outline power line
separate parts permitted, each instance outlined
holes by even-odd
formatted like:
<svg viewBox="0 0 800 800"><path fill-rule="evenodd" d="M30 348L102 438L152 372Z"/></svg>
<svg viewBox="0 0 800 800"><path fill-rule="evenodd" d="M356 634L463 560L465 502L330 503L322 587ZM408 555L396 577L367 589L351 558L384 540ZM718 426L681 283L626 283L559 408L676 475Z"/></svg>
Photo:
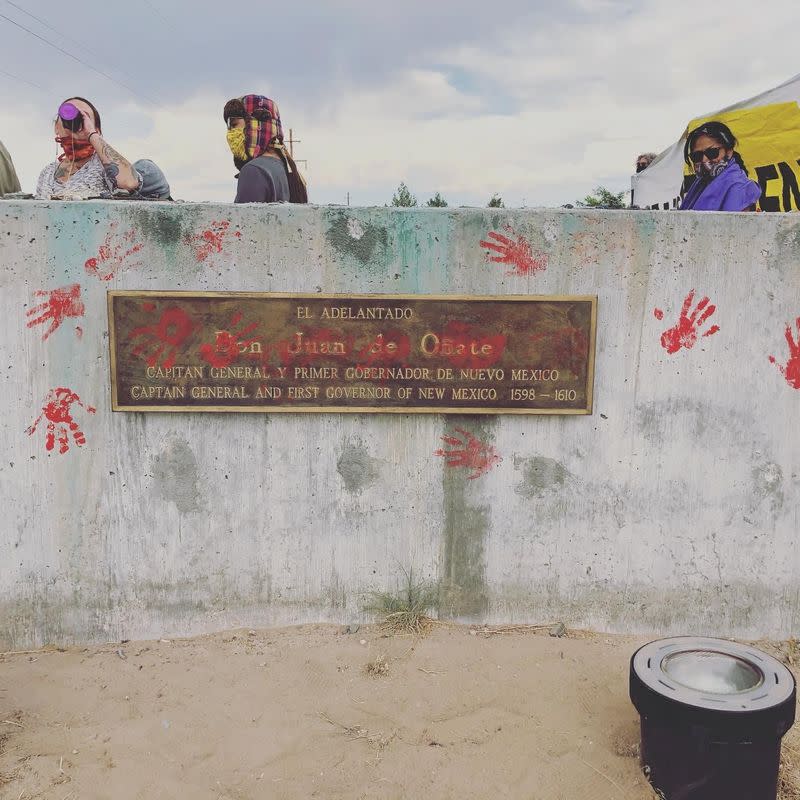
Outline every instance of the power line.
<svg viewBox="0 0 800 800"><path fill-rule="evenodd" d="M124 88L136 96L141 98L154 105L159 105L156 101L138 92L125 84L93 66L36 33L27 28L23 25L1 13L0 17L62 53L82 65Z"/></svg>
<svg viewBox="0 0 800 800"><path fill-rule="evenodd" d="M15 80L26 84L32 87L44 91L48 91L41 86L32 82L1 69L0 68L0 73L6 76Z"/></svg>
<svg viewBox="0 0 800 800"><path fill-rule="evenodd" d="M85 44L59 31L50 25L44 20L26 10L11 0L6 0L6 3L36 21L44 27L51 31L61 38L71 42L79 47L84 49L87 53L97 59L103 58L92 50ZM132 76L119 69L116 70L130 79Z"/></svg>

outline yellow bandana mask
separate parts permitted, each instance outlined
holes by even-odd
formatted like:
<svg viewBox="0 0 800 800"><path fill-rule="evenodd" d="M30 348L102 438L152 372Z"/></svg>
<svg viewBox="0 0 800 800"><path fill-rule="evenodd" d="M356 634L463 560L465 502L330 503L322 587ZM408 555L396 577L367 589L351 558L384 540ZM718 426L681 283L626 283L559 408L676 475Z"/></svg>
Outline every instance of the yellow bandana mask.
<svg viewBox="0 0 800 800"><path fill-rule="evenodd" d="M243 128L233 128L227 131L226 137L228 145L235 159L246 162L248 158L245 148L245 134Z"/></svg>

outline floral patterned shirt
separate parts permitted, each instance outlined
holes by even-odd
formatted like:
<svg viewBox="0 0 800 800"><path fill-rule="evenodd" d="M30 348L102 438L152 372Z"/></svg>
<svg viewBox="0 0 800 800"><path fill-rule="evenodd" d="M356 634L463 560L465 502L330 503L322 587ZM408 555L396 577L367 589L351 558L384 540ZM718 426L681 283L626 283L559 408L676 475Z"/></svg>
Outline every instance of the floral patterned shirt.
<svg viewBox="0 0 800 800"><path fill-rule="evenodd" d="M35 195L37 199L85 199L89 197L98 197L101 193L112 191L112 187L106 176L103 165L98 155L94 154L83 166L70 176L66 183L60 183L55 178L55 172L60 162L56 161L46 166L40 174L37 182Z"/></svg>

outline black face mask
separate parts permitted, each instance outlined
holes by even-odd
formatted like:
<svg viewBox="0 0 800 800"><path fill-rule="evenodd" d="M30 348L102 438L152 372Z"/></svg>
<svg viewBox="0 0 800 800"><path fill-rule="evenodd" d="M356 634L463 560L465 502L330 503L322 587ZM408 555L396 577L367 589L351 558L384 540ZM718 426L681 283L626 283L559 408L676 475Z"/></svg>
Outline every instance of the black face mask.
<svg viewBox="0 0 800 800"><path fill-rule="evenodd" d="M646 169L648 165L644 164L637 164L636 167L636 172L637 174L641 172L645 169Z"/></svg>

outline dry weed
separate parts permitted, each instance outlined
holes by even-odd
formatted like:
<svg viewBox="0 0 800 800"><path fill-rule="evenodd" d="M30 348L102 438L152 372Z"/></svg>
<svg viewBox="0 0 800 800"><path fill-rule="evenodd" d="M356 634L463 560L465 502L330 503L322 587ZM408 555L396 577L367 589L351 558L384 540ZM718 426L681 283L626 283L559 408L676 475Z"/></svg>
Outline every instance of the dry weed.
<svg viewBox="0 0 800 800"><path fill-rule="evenodd" d="M432 618L427 613L436 607L438 599L436 587L427 582L414 582L412 570L404 571L405 583L397 592L376 592L372 594L372 600L364 609L382 616L382 624L394 633L406 633L421 634L427 632L433 623Z"/></svg>
<svg viewBox="0 0 800 800"><path fill-rule="evenodd" d="M614 753L619 756L625 758L639 758L641 753L640 743L637 736L636 740L624 735L618 735L612 739L611 746Z"/></svg>
<svg viewBox="0 0 800 800"><path fill-rule="evenodd" d="M800 735L790 731L782 742L779 778L778 800L800 800Z"/></svg>
<svg viewBox="0 0 800 800"><path fill-rule="evenodd" d="M349 726L334 720L323 712L319 712L319 716L331 725L340 729L348 736L350 741L360 740L364 740L379 752L385 749L397 735L396 731L387 737L383 733L377 732L371 732L359 725Z"/></svg>
<svg viewBox="0 0 800 800"><path fill-rule="evenodd" d="M364 669L367 675L374 677L386 677L389 673L390 667L388 659L384 655L380 654L366 664Z"/></svg>

